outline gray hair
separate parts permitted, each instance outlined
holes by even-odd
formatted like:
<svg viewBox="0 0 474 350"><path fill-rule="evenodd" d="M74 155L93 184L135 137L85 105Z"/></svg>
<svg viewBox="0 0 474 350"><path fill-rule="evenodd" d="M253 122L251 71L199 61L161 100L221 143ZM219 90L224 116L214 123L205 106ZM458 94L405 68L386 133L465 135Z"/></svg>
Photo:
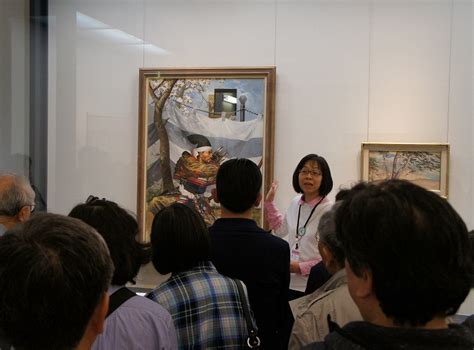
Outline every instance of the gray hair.
<svg viewBox="0 0 474 350"><path fill-rule="evenodd" d="M11 173L2 173L0 176L0 215L11 216L15 216L23 206L34 204L35 194L27 178L23 176Z"/></svg>
<svg viewBox="0 0 474 350"><path fill-rule="evenodd" d="M336 234L335 214L341 202L336 202L331 208L330 210L323 214L318 224L319 242L323 244L330 250L338 264L341 266L344 266L345 254L343 250L342 245Z"/></svg>

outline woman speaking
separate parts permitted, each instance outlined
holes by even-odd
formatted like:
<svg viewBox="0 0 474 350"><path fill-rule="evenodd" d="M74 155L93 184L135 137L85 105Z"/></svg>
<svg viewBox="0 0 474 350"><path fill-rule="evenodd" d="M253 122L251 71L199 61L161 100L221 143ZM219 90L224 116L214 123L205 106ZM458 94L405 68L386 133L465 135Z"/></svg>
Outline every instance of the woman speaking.
<svg viewBox="0 0 474 350"><path fill-rule="evenodd" d="M326 196L332 190L333 182L329 166L324 158L315 154L309 154L302 158L295 169L292 182L294 190L299 193L291 202L284 216L279 212L274 203L275 194L278 186L276 182L272 183L271 187L266 197L265 204L266 219L275 234L288 240L291 252L290 270L291 276L289 299L291 300L304 295L310 268L322 260L317 248L318 242L317 228L321 217L333 204Z"/></svg>

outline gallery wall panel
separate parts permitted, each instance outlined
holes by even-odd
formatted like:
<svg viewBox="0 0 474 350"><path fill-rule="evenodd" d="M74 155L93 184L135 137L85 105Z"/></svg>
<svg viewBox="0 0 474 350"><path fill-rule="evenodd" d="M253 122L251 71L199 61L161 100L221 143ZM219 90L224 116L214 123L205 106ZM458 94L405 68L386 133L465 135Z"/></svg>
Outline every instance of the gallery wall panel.
<svg viewBox="0 0 474 350"><path fill-rule="evenodd" d="M472 191L473 167L473 135L473 93L472 86L473 82L472 39L472 17L471 6L468 1L454 2L453 11L450 74L450 82L448 132L448 139L451 145L450 188L450 201L455 204L457 209L470 228L474 228L473 201Z"/></svg>
<svg viewBox="0 0 474 350"><path fill-rule="evenodd" d="M138 97L138 68L142 61L143 50L140 41L143 18L143 6L137 1L116 2L112 7L110 2L74 2L50 1L50 12L52 16L51 34L50 83L50 94L55 96L50 111L50 158L49 171L51 182L50 211L67 213L74 204L84 200L90 194L115 200L131 210L135 210L136 186L137 123Z"/></svg>
<svg viewBox="0 0 474 350"><path fill-rule="evenodd" d="M276 62L278 75L276 137L275 178L281 182L276 204L283 210L295 194L291 186L291 177L296 164L305 154L316 153L325 156L331 168L334 182L334 189L330 195L332 199L340 185L348 186L358 178L358 154L360 143L366 138L367 122L369 31L369 2L312 2L298 1L296 2L279 2L277 10L277 38L276 42L277 58Z"/></svg>
<svg viewBox="0 0 474 350"><path fill-rule="evenodd" d="M145 15L144 29L146 42L161 48L162 52L155 52L145 51L144 62L144 67L197 67L266 66L274 64L275 44L275 1L180 1L146 0L144 9Z"/></svg>
<svg viewBox="0 0 474 350"><path fill-rule="evenodd" d="M473 14L472 1L456 1L453 5L452 40L451 48L449 114L448 137L451 147L450 185L451 189L449 199L463 218L470 229L474 229L474 198L473 194L474 184L474 138L473 105L474 97L472 88L473 84L473 60L472 56L473 40ZM458 311L461 313L472 314L474 310L474 292L471 293Z"/></svg>
<svg viewBox="0 0 474 350"><path fill-rule="evenodd" d="M373 3L371 32L369 129L369 142L447 142L446 130L448 114L451 3L447 1L378 1Z"/></svg>

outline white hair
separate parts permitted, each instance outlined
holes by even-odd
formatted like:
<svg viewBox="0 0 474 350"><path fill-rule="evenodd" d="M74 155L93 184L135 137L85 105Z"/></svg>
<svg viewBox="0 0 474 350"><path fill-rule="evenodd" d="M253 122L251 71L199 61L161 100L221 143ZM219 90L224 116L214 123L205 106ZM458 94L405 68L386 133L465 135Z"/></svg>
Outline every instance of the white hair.
<svg viewBox="0 0 474 350"><path fill-rule="evenodd" d="M9 216L15 216L23 206L34 204L35 194L27 178L23 176L11 173L2 173L0 176L0 215Z"/></svg>

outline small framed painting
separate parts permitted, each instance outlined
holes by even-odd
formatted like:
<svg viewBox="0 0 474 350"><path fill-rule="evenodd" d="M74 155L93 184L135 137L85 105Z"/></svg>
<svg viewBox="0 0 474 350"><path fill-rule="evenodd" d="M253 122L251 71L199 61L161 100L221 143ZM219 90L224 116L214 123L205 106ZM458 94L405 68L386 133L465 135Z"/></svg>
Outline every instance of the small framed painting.
<svg viewBox="0 0 474 350"><path fill-rule="evenodd" d="M429 190L437 193L446 198L448 194L449 150L449 144L401 143L362 143L361 150L361 179L364 181L373 182L391 179L402 179L410 181Z"/></svg>

